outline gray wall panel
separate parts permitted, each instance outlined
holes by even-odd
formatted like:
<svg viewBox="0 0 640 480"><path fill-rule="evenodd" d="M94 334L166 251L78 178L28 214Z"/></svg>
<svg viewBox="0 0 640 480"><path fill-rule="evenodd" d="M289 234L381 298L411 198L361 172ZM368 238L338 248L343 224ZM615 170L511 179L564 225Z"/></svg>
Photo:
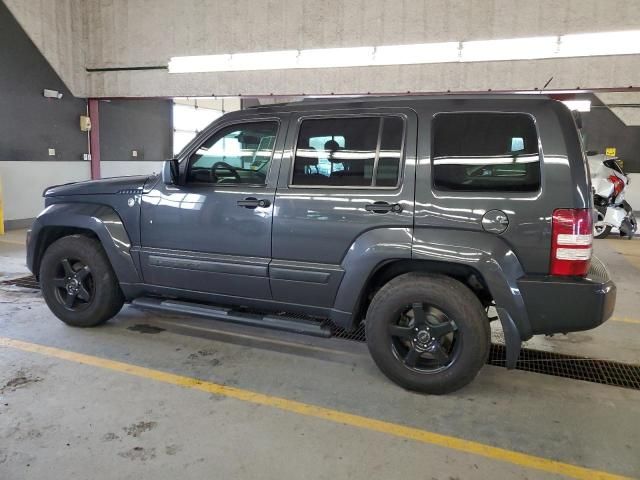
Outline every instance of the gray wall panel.
<svg viewBox="0 0 640 480"><path fill-rule="evenodd" d="M163 99L138 99L134 100L112 100L99 102L100 124L101 161L132 160L132 150L138 150L138 160L163 160L171 157L173 153L172 101Z"/></svg>

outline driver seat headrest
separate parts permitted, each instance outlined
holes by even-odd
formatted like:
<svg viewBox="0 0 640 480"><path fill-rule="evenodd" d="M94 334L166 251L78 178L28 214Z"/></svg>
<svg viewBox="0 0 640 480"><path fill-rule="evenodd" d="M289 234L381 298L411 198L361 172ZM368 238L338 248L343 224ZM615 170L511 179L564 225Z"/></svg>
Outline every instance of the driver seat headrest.
<svg viewBox="0 0 640 480"><path fill-rule="evenodd" d="M333 140L328 140L324 145L324 150L329 152L332 153L340 149L339 145L336 141L332 139Z"/></svg>

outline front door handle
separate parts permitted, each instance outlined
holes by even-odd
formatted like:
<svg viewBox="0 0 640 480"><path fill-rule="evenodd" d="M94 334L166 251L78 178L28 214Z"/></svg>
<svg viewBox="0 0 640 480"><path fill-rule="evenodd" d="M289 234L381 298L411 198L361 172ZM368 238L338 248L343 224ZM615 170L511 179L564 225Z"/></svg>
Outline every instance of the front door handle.
<svg viewBox="0 0 640 480"><path fill-rule="evenodd" d="M247 199L237 201L237 205L243 207L247 208L254 209L258 207L262 208L266 208L271 205L271 201L267 199L259 199L252 197L245 198Z"/></svg>
<svg viewBox="0 0 640 480"><path fill-rule="evenodd" d="M365 210L370 212L377 213L386 213L390 212L399 213L403 210L402 206L398 203L391 204L383 201L379 201L372 204L368 204L365 206Z"/></svg>

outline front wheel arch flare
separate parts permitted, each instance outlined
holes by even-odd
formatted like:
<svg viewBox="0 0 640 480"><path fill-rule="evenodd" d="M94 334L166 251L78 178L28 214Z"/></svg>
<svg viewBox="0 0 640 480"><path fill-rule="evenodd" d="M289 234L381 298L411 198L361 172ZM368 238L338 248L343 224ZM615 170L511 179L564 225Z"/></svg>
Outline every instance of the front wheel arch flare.
<svg viewBox="0 0 640 480"><path fill-rule="evenodd" d="M142 280L132 256L131 249L131 240L122 220L114 209L106 205L82 203L61 203L50 205L37 217L32 229L32 239L28 255L33 257L30 267L36 276L39 269L39 264L46 249L53 241L47 241L47 232L56 232L53 242L64 234L83 233L89 236L93 235L99 240L120 283L140 283Z"/></svg>

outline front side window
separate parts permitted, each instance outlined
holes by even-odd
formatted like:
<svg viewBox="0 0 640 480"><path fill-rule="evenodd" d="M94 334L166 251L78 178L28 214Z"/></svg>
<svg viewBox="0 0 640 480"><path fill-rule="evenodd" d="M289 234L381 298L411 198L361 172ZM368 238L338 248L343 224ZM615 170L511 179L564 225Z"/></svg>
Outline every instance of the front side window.
<svg viewBox="0 0 640 480"><path fill-rule="evenodd" d="M433 176L435 188L442 190L475 191L537 191L540 187L540 162L537 131L533 119L525 114L507 113L470 112L468 113L444 113L436 115L433 121Z"/></svg>
<svg viewBox="0 0 640 480"><path fill-rule="evenodd" d="M309 119L302 122L298 136L292 181L292 185L321 186L395 187L399 181L403 139L404 121L399 117L377 117L356 117Z"/></svg>
<svg viewBox="0 0 640 480"><path fill-rule="evenodd" d="M265 184L269 167L273 154L278 128L278 122L268 122L243 123L226 127L217 132L201 145L196 152L192 154L189 160L189 167L187 175L187 183L220 184L245 184L260 185Z"/></svg>

